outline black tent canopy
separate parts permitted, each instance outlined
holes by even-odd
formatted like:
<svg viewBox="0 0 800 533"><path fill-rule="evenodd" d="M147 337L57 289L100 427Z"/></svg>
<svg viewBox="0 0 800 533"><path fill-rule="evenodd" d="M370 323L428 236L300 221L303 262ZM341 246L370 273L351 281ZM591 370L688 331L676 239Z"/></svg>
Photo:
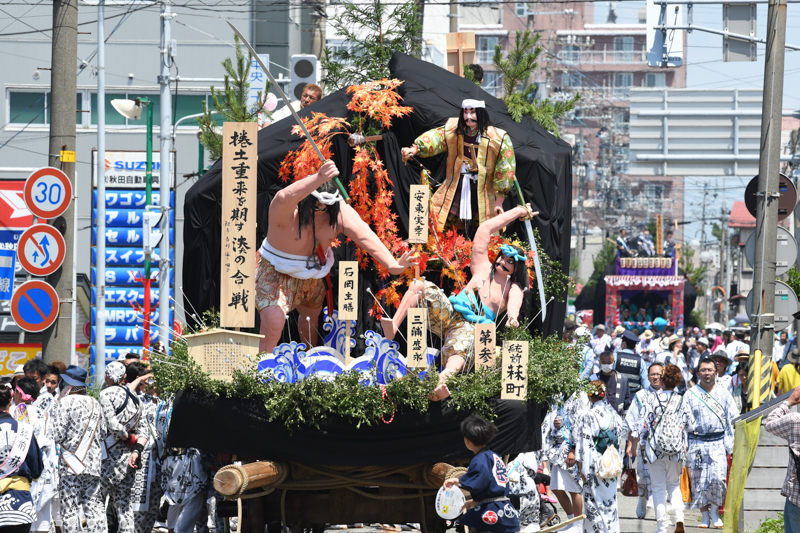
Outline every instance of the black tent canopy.
<svg viewBox="0 0 800 533"><path fill-rule="evenodd" d="M554 137L530 117L524 117L521 123L514 122L502 101L493 97L471 82L432 64L395 52L390 62L391 76L404 81L399 90L405 105L414 107L410 117L395 120L391 132L378 147L394 186L396 211L400 215L398 226L401 235L407 235L408 185L420 181L412 165L402 165L398 148L412 144L415 138L429 129L440 126L450 117L458 115L463 98L484 99L492 124L509 132L515 149L518 179L526 199L539 214L532 222L541 234L543 251L567 271L570 251L571 183L571 146ZM185 206L183 282L185 298L200 312L219 306L221 215L221 162L217 161L187 192ZM257 217L257 244L267 235L269 203L276 192L286 186L278 178L279 165L289 151L299 148L303 139L290 133L295 121L287 118L259 131L258 138ZM350 99L343 88L299 112L301 117L310 117L312 112L351 119L352 113L346 107ZM340 170L340 179L347 188L350 180L353 152L347 145L345 135L334 137L332 158ZM547 321L533 324L546 332L561 331L566 303L555 301L548 306ZM444 176L443 157L439 156L422 161L439 182ZM335 250L337 261L354 259L353 245L342 245ZM359 307L365 319L359 321L359 333L375 323L365 316L372 299L362 301ZM361 272L361 287L378 287L379 281ZM535 307L539 304L534 289L527 299ZM518 202L514 195L506 199L508 209Z"/></svg>

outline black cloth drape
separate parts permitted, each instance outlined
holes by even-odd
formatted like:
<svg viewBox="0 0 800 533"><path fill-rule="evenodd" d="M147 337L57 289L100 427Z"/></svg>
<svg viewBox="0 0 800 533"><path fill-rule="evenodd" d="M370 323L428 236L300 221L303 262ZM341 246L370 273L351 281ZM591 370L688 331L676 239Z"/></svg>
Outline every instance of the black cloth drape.
<svg viewBox="0 0 800 533"><path fill-rule="evenodd" d="M192 391L183 391L176 397L169 429L167 445L171 447L196 447L206 452L234 454L240 457L331 465L364 466L398 465L469 459L473 456L465 447L459 424L470 413L454 411L446 401L431 403L427 413L398 413L390 424L379 424L357 428L350 421L338 418L327 419L318 429L303 427L290 431L279 421L269 422L265 405L257 400L234 400ZM491 402L497 418L494 422L499 431L489 446L497 455L514 454L541 449L541 425L547 406L495 399Z"/></svg>
<svg viewBox="0 0 800 533"><path fill-rule="evenodd" d="M458 115L463 98L484 99L492 122L509 133L515 148L518 178L526 199L539 214L532 223L540 232L544 252L561 265L565 273L568 269L570 245L571 189L571 149L568 144L555 138L530 117L524 117L519 124L512 120L504 104L471 82L429 63L396 52L389 63L392 76L405 81L399 90L405 104L415 108L410 117L396 120L392 133L377 145L394 185L396 211L399 215L398 228L407 235L408 184L418 182L418 167L413 164L402 165L398 147L410 145L416 137L429 129L442 125L450 117ZM219 307L221 183L221 165L219 161L187 192L185 204L184 249L184 298L200 311ZM287 152L300 146L302 139L289 133L294 123L290 117L259 131L258 139L257 245L262 241L268 226L268 205L275 193L285 186L278 178L278 169ZM324 98L298 113L305 118L315 111L350 119L352 114L346 107L349 97L343 89ZM341 172L340 179L348 186L353 152L346 144L344 135L334 137L333 158ZM549 333L562 330L566 302L553 302L548 308L548 317L543 325L539 319L531 327ZM421 161L432 171L434 179L442 180L444 173L444 157L438 156ZM527 295L525 309L531 317L539 310L535 290ZM335 251L337 259L352 259L352 247L342 246ZM509 228L524 237L522 225L514 224ZM516 196L507 198L507 208L517 203ZM365 317L358 323L361 332L369 321ZM366 316L369 304L359 307Z"/></svg>

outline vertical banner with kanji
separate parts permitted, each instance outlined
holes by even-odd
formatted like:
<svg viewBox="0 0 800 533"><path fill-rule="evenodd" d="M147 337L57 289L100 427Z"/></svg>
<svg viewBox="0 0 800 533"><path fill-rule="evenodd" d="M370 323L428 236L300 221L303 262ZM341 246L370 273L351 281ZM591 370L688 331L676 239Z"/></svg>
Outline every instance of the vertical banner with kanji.
<svg viewBox="0 0 800 533"><path fill-rule="evenodd" d="M409 215L409 243L420 243L425 244L428 240L428 221L429 199L429 189L427 185L410 185L410 192Z"/></svg>
<svg viewBox="0 0 800 533"><path fill-rule="evenodd" d="M529 355L528 351L529 347L528 341L506 341L503 343L502 366L502 381L501 400L525 400L527 393L527 386L528 380L527 371Z"/></svg>
<svg viewBox="0 0 800 533"><path fill-rule="evenodd" d="M350 321L358 319L358 261L339 261L339 268L338 314L338 320L345 321L345 329L344 354L346 364L350 364Z"/></svg>
<svg viewBox="0 0 800 533"><path fill-rule="evenodd" d="M406 363L407 368L427 368L427 345L425 336L427 320L427 309L423 308L410 308L407 315L407 347L408 349Z"/></svg>
<svg viewBox="0 0 800 533"><path fill-rule="evenodd" d="M339 261L339 290L338 295L339 305L338 316L339 320L358 320L358 261Z"/></svg>
<svg viewBox="0 0 800 533"><path fill-rule="evenodd" d="M486 366L490 367L494 364L496 339L496 328L494 323L489 323L485 324L475 324L475 363L478 368Z"/></svg>
<svg viewBox="0 0 800 533"><path fill-rule="evenodd" d="M220 301L220 327L252 328L255 322L255 282L256 218L255 214L257 179L257 124L225 122L223 126L222 214Z"/></svg>

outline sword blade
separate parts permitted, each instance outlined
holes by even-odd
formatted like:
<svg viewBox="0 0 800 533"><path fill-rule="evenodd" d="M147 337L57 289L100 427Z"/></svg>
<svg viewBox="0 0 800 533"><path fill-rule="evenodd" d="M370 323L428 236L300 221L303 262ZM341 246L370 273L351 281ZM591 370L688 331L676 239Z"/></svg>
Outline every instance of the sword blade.
<svg viewBox="0 0 800 533"><path fill-rule="evenodd" d="M546 318L547 313L546 308L545 294L543 284L539 258L531 222L530 220L525 220L525 226L531 249L534 253L534 265L538 288L543 323Z"/></svg>
<svg viewBox="0 0 800 533"><path fill-rule="evenodd" d="M264 64L254 49L238 29L230 22L226 21L233 31L238 35L240 39L267 75L276 91L283 100L297 123L301 128L304 134L323 163L326 160L318 146L308 131L306 127L292 106L289 99L282 90L282 89L268 69Z"/></svg>

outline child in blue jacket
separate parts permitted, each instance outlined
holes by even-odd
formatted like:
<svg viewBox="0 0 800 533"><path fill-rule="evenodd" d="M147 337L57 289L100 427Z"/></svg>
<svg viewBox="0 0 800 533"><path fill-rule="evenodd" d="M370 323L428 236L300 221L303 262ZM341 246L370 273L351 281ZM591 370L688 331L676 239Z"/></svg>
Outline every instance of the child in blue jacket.
<svg viewBox="0 0 800 533"><path fill-rule="evenodd" d="M495 425L476 415L471 415L462 422L461 431L466 447L475 454L469 465L468 471L459 478L452 478L445 481L444 485L446 489L456 486L470 493L472 498L464 504L464 514L458 519L459 523L470 528L471 533L484 531L494 533L516 533L520 531L519 514L508 499L508 472L506 466L500 457L486 447L498 431Z"/></svg>

